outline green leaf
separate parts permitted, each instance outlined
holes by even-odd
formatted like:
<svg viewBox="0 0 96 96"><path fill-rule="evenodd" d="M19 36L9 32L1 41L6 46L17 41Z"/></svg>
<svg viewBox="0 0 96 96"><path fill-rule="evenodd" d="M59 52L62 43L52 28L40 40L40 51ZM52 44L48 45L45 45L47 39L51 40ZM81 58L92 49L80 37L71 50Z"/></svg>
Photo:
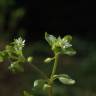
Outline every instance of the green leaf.
<svg viewBox="0 0 96 96"><path fill-rule="evenodd" d="M72 36L71 35L67 35L63 37L65 38L61 39L64 41L71 42L72 40Z"/></svg>
<svg viewBox="0 0 96 96"><path fill-rule="evenodd" d="M75 84L75 80L67 78L61 77L58 78L61 83L69 85Z"/></svg>
<svg viewBox="0 0 96 96"><path fill-rule="evenodd" d="M53 76L53 80L58 79L60 77L70 78L69 77L67 74L58 74L60 75L55 75Z"/></svg>
<svg viewBox="0 0 96 96"><path fill-rule="evenodd" d="M43 89L44 91L48 91L51 86L47 84L44 84Z"/></svg>
<svg viewBox="0 0 96 96"><path fill-rule="evenodd" d="M44 84L46 83L46 81L42 79L38 79L40 80L35 80L34 83L34 87L40 89L42 89Z"/></svg>
<svg viewBox="0 0 96 96"><path fill-rule="evenodd" d="M2 62L6 59L7 55L5 51L0 51L0 62Z"/></svg>
<svg viewBox="0 0 96 96"><path fill-rule="evenodd" d="M10 71L12 71L14 73L18 71L19 72L23 72L24 70L22 66L20 66L22 65L18 63L20 62L12 62L10 66L8 67Z"/></svg>
<svg viewBox="0 0 96 96"><path fill-rule="evenodd" d="M6 45L5 49L6 53L10 56L8 57L12 56L12 53L15 52L13 47L9 45Z"/></svg>
<svg viewBox="0 0 96 96"><path fill-rule="evenodd" d="M46 41L50 44L49 45L53 46L51 45L54 44L56 41L56 37L52 36L54 35L49 35L46 31L45 33L45 37Z"/></svg>
<svg viewBox="0 0 96 96"><path fill-rule="evenodd" d="M54 81L56 79L58 79L61 83L69 85L75 84L75 80L71 79L68 75L64 74L59 74L61 75L54 75L53 77Z"/></svg>
<svg viewBox="0 0 96 96"><path fill-rule="evenodd" d="M65 48L62 49L62 53L67 55L72 56L76 54L76 51L71 47L67 48L63 49Z"/></svg>

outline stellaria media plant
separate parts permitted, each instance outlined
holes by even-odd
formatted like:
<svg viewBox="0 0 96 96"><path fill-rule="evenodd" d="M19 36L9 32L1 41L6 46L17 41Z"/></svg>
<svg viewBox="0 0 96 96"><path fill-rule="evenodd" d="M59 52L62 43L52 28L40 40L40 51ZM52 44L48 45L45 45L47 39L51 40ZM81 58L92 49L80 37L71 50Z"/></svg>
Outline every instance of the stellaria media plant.
<svg viewBox="0 0 96 96"><path fill-rule="evenodd" d="M0 62L2 62L7 59L9 60L10 64L8 68L11 72L15 73L19 71L19 72L23 72L24 71L23 64L25 63L29 63L38 73L39 74L42 76L42 80L41 78L37 80L34 81L33 88L37 89L37 93L39 89L40 89L44 90L42 92L46 91L47 96L54 96L53 90L54 86L53 88L55 82L53 82L57 79L63 84L71 85L75 83L75 80L71 79L71 77L69 75L65 74L56 74L57 67L59 62L58 63L59 59L59 56L62 54L72 56L76 54L76 52L72 47L71 40L72 42L72 36L68 35L67 35L62 38L59 36L57 39L55 36L51 35L46 32L45 33L45 38L48 43L50 46L54 54L54 56L53 57L49 57L44 60L45 63L48 63L53 62L53 65L50 76L47 76L45 73L32 63L33 59L33 57L29 56L30 57L25 57L23 53L23 48L25 45L25 40L23 40L20 36L18 39L14 39L14 42L13 42L6 46L4 50L0 51ZM24 92L24 96L34 96L34 94L31 94L25 91Z"/></svg>

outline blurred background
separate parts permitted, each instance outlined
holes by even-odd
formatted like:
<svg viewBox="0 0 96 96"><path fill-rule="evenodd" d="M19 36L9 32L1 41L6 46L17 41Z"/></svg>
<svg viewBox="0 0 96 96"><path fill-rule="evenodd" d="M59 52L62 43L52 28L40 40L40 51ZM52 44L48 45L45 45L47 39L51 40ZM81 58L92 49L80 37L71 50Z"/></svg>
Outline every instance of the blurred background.
<svg viewBox="0 0 96 96"><path fill-rule="evenodd" d="M54 88L55 96L96 96L96 38L95 34L96 30L95 21L96 23L95 6L95 2L81 0L79 1L69 1L69 0L64 2L62 1L35 0L0 0L0 50L4 49L5 45L13 41L14 37L15 38L21 37L26 40L26 45L24 49L24 52L25 56L30 56L28 55L34 56L34 64L35 64L49 75L50 73L50 69L52 68L52 64L45 65L43 61L46 57L53 56L53 54L50 47L47 43L44 38L44 33L47 32L56 36L60 35L62 37L67 34L69 34L73 36L73 47L76 49L77 53L76 55L72 57L66 56L61 56L59 62L60 63L58 67L58 73L65 73L69 74L72 78L76 80L76 84L72 86L62 86L57 80L56 83L59 86ZM28 90L30 93L32 88L34 79L35 80L41 77L31 68L27 65L25 65L25 69L24 73L21 73L13 74L9 72L7 62L2 62L4 63L0 63L0 96L22 96L24 90ZM43 96L43 94L41 93L36 93L35 92L36 96Z"/></svg>

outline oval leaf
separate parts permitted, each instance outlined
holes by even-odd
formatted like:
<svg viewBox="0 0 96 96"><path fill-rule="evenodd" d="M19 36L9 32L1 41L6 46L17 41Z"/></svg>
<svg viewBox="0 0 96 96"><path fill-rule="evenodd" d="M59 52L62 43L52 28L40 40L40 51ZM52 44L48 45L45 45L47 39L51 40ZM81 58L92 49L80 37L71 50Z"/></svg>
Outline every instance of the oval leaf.
<svg viewBox="0 0 96 96"><path fill-rule="evenodd" d="M72 40L72 36L71 35L67 35L65 36L64 36L63 40L67 40L69 42L73 41Z"/></svg>
<svg viewBox="0 0 96 96"><path fill-rule="evenodd" d="M54 35L49 35L46 31L45 33L45 37L46 41L50 44L48 45L54 45L52 44L56 41L56 37L52 36Z"/></svg>
<svg viewBox="0 0 96 96"><path fill-rule="evenodd" d="M69 85L75 84L75 80L67 78L61 77L58 78L61 83Z"/></svg>
<svg viewBox="0 0 96 96"><path fill-rule="evenodd" d="M76 52L73 48L69 47L70 48L62 49L62 53L67 55L72 56L76 54Z"/></svg>
<svg viewBox="0 0 96 96"><path fill-rule="evenodd" d="M35 88L39 88L42 89L44 84L45 84L45 80L41 79L39 80L35 80L34 82L34 86Z"/></svg>
<svg viewBox="0 0 96 96"><path fill-rule="evenodd" d="M61 83L65 84L70 85L75 83L75 80L71 79L67 74L58 74L60 75L55 75L53 76L53 80L58 79Z"/></svg>

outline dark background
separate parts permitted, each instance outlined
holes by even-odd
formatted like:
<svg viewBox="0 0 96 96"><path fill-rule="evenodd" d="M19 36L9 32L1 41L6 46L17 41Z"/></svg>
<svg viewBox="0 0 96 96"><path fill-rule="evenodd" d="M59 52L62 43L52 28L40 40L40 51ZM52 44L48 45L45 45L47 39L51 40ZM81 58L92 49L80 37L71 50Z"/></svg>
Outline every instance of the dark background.
<svg viewBox="0 0 96 96"><path fill-rule="evenodd" d="M70 0L65 1L57 0L59 1L51 0L52 1L44 0L5 0L6 1L4 6L0 5L0 51L4 50L5 46L11 42L16 38L21 37L26 40L26 43L24 49L24 56L32 56L36 59L34 59L34 64L38 64L35 66L37 66L47 74L50 73L50 68L52 68L52 64L46 65L48 64L42 64L44 63L44 59L48 57L53 56L53 54L50 47L46 41L45 40L44 35L46 31L50 34L51 34L57 37L59 36L64 37L64 35L68 34L72 35L73 39L72 43L73 47L77 52L76 56L70 57L65 55L60 57L60 63L58 67L58 69L61 73L65 73L71 76L75 81L76 79L76 84L72 86L62 86L60 83L56 82L57 85L59 85L56 90L56 92L62 94L60 95L55 95L58 96L70 96L96 96L96 36L95 34L96 28L95 24L96 20L95 9L96 6L95 1L87 1L83 0L77 1L68 1ZM32 91L33 84L34 80L38 79L39 77L41 78L30 66L25 64L26 65L24 68L24 73L20 73L12 74L8 69L8 63L7 61L2 63L0 63L0 96L21 96L21 95L24 90L27 90L28 92ZM13 4L8 4L9 1L17 1ZM0 0L1 4L4 0ZM25 12L23 15L19 13ZM16 14L12 17L13 13L15 13ZM19 11L21 7L23 10ZM1 22L3 19L3 23ZM41 95L36 95L39 96Z"/></svg>
<svg viewBox="0 0 96 96"><path fill-rule="evenodd" d="M27 31L26 35L27 34L26 38L36 40L42 39L42 37L45 31L49 32L50 33L63 35L66 34L70 34L75 35L84 39L86 39L92 41L92 43L95 39L96 41L95 36L96 27L95 24L96 20L95 9L95 1L86 1L82 0L78 1L69 1L71 0L63 1L64 0L57 1L51 0L53 1L43 0L42 1L36 0L16 0L17 4L17 6L23 6L26 10L26 15L25 13L23 24L20 25L26 29L24 30L28 30Z"/></svg>

